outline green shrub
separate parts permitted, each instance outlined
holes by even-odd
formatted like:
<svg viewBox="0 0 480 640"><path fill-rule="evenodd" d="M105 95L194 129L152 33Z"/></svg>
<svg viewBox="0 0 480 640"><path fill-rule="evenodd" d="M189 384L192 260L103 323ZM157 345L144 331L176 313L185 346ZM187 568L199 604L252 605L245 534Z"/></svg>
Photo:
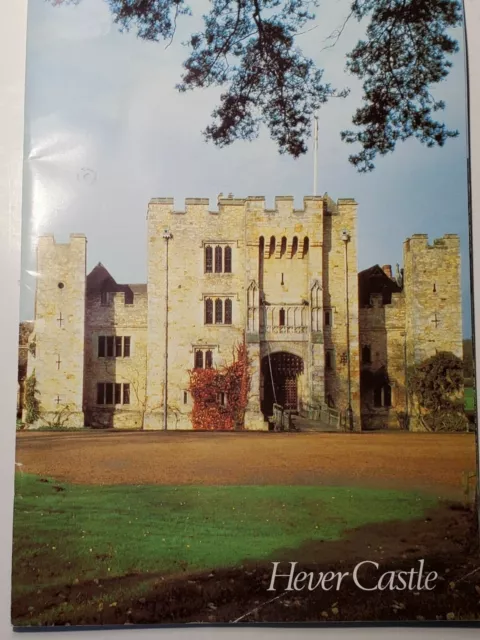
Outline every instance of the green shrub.
<svg viewBox="0 0 480 640"><path fill-rule="evenodd" d="M40 417L40 402L38 398L39 392L37 388L37 382L34 370L30 376L26 379L25 404L26 413L25 415L26 423L29 424L35 423Z"/></svg>

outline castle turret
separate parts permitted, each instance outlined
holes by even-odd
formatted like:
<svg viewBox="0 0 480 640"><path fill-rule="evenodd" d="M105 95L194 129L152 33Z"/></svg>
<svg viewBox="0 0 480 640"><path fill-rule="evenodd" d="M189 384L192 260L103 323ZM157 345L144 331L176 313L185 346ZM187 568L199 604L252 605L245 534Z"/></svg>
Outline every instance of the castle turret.
<svg viewBox="0 0 480 640"><path fill-rule="evenodd" d="M462 359L462 320L460 268L460 242L457 234L447 234L429 244L427 234L415 234L404 242L404 283L406 310L406 351L407 367L413 366L440 351L448 351Z"/></svg>
<svg viewBox="0 0 480 640"><path fill-rule="evenodd" d="M83 399L84 370L85 312L86 266L86 237L80 234L71 234L69 243L62 244L56 243L53 235L39 237L37 248L37 270L38 274L35 305L34 347L30 349L28 368L30 374L35 373L40 404L41 417L37 422L37 426L54 422L66 426L84 426Z"/></svg>

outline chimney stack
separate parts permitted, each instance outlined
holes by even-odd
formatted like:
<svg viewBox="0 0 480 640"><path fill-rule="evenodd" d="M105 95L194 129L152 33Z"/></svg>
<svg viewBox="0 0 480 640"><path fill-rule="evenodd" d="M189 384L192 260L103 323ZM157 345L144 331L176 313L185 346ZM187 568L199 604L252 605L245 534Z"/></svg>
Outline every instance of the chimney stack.
<svg viewBox="0 0 480 640"><path fill-rule="evenodd" d="M392 269L391 265L384 265L383 264L382 269L387 276L391 279L392 279Z"/></svg>

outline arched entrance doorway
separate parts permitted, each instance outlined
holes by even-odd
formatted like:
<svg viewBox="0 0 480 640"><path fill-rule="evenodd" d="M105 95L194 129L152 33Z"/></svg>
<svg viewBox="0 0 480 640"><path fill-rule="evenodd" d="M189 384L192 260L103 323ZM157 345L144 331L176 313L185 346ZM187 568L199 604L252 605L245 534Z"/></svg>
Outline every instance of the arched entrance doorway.
<svg viewBox="0 0 480 640"><path fill-rule="evenodd" d="M298 410L298 376L303 373L304 367L302 358L296 355L286 352L279 352L265 356L262 360L262 372L263 392L262 411L265 416L271 416L273 413L273 405L275 401L285 409L296 411Z"/></svg>

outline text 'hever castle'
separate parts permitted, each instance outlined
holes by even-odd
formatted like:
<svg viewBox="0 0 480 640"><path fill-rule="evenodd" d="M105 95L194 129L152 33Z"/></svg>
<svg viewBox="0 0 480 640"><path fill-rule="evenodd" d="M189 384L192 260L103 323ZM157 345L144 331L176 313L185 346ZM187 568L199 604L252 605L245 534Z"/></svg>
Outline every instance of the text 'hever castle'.
<svg viewBox="0 0 480 640"><path fill-rule="evenodd" d="M351 425L355 430L402 426L408 409L406 386L409 368L439 351L449 351L462 358L462 333L459 237L450 233L430 244L426 235L414 235L404 242L404 268L393 275L390 265L357 272L357 203L352 199L333 200L328 195L305 197L303 209L295 210L292 196L276 197L274 210L266 209L264 197L218 197L218 211L210 211L207 199L186 199L184 211L175 211L173 198L153 198L148 209L148 284L119 285L101 263L86 276L86 237L72 233L69 244L58 244L51 235L38 239L38 271L33 338L35 346L29 353L28 372L35 372L43 416L49 418L68 408L68 425L156 429L164 428L164 401L167 394L167 429L191 429L192 398L189 392L189 370L227 365L236 346L246 340L251 378L245 422L245 429L267 429L274 402L310 418L327 406L335 408L346 425L351 407ZM217 402L229 403L223 395Z"/></svg>

